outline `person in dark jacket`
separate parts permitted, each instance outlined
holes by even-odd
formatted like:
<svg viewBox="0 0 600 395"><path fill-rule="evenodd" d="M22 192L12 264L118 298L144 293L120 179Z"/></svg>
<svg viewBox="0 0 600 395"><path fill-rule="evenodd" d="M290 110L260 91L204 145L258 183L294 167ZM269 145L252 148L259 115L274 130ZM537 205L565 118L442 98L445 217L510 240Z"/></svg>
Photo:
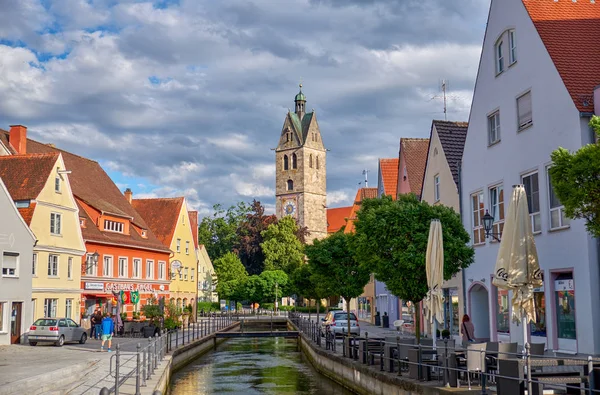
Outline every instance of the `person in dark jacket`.
<svg viewBox="0 0 600 395"><path fill-rule="evenodd" d="M102 316L99 309L96 309L92 315L90 317L90 322L91 326L90 333L90 338L94 338L98 339L100 337L101 333L100 334L101 326Z"/></svg>

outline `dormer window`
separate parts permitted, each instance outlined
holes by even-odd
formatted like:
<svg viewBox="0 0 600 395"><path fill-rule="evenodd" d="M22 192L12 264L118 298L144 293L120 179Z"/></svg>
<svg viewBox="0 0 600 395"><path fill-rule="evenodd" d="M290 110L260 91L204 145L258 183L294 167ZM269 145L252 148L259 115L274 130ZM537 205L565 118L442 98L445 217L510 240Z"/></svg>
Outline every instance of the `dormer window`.
<svg viewBox="0 0 600 395"><path fill-rule="evenodd" d="M107 231L115 232L119 233L123 233L124 225L122 222L115 221L109 220L104 220L104 230Z"/></svg>
<svg viewBox="0 0 600 395"><path fill-rule="evenodd" d="M79 220L80 222L80 226L83 228L85 228L86 221L85 218L81 218Z"/></svg>
<svg viewBox="0 0 600 395"><path fill-rule="evenodd" d="M60 176L57 175L55 178L55 192L57 193L61 193L61 181Z"/></svg>
<svg viewBox="0 0 600 395"><path fill-rule="evenodd" d="M141 230L141 237L143 238L147 238L147 231L145 230Z"/></svg>
<svg viewBox="0 0 600 395"><path fill-rule="evenodd" d="M19 201L15 201L15 204L16 208L29 208L30 206L30 200L21 200Z"/></svg>

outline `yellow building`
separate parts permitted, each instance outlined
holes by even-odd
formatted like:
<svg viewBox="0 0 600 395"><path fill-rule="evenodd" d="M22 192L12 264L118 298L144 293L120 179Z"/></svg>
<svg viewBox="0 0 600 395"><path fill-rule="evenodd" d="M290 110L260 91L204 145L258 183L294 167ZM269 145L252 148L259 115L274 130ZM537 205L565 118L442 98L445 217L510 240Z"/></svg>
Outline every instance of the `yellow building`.
<svg viewBox="0 0 600 395"><path fill-rule="evenodd" d="M199 263L198 272L198 300L204 302L217 302L218 298L215 289L215 273L213 265L204 245L199 245L198 250Z"/></svg>
<svg viewBox="0 0 600 395"><path fill-rule="evenodd" d="M192 306L195 314L198 291L198 270L197 239L198 225L197 212L188 212L188 207L185 197L172 198L132 199L131 203L136 210L144 219L152 231L163 244L171 249L172 253L170 260L170 300L174 301L179 307ZM131 191L126 191L126 196L130 196Z"/></svg>
<svg viewBox="0 0 600 395"><path fill-rule="evenodd" d="M75 322L80 323L79 304L80 298L81 258L85 253L85 247L80 228L78 210L72 193L67 172L61 153L28 154L0 157L0 177L12 180L6 184L10 194L23 218L37 238L32 261L32 284L33 320L42 317L71 317Z"/></svg>

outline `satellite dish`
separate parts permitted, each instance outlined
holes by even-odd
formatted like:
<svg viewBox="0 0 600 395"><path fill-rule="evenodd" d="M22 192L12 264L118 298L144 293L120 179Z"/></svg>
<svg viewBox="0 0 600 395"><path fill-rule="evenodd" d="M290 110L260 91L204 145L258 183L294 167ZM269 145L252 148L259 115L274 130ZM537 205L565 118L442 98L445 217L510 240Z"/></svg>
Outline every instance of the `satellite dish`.
<svg viewBox="0 0 600 395"><path fill-rule="evenodd" d="M182 264L179 260L174 260L171 264L172 271L173 270L177 270L177 271L181 270Z"/></svg>

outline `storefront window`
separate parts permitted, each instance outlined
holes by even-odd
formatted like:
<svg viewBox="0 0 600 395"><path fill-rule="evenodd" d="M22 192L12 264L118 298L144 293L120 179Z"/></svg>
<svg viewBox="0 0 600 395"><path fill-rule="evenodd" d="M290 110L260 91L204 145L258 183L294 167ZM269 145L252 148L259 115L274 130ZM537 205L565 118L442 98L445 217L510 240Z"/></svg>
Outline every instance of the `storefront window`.
<svg viewBox="0 0 600 395"><path fill-rule="evenodd" d="M502 333L510 333L510 314L509 309L510 301L509 297L508 290L500 289L496 288L496 292L497 296L496 299L497 303L496 308L496 328L497 332Z"/></svg>
<svg viewBox="0 0 600 395"><path fill-rule="evenodd" d="M444 290L444 317L445 315L444 329L448 329L452 335L459 335L459 311L458 288L449 288Z"/></svg>
<svg viewBox="0 0 600 395"><path fill-rule="evenodd" d="M576 339L575 305L574 283L572 277L572 273L566 273L558 276L555 282L555 297L557 321L557 326L558 338L569 339Z"/></svg>
<svg viewBox="0 0 600 395"><path fill-rule="evenodd" d="M535 322L530 320L530 328L531 336L538 336L543 337L547 336L546 325L546 303L545 299L544 286L534 289L534 303L536 314L536 318Z"/></svg>

